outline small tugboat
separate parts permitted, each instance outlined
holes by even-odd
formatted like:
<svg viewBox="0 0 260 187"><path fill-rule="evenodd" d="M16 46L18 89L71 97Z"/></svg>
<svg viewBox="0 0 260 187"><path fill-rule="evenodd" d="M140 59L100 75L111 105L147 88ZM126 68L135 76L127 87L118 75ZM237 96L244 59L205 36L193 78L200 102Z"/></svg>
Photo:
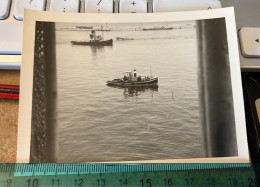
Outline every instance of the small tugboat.
<svg viewBox="0 0 260 187"><path fill-rule="evenodd" d="M155 86L158 84L158 76L146 76L144 77L138 76L136 69L132 71L123 73L124 77L120 79L120 78L112 80L113 81L107 81L107 85L109 86L120 87L136 87L140 86L144 87Z"/></svg>
<svg viewBox="0 0 260 187"><path fill-rule="evenodd" d="M95 30L92 30L90 36L90 40L88 41L71 41L72 44L75 45L93 46L112 46L113 44L113 39L108 40L104 40L102 36L100 35L96 35L96 34Z"/></svg>

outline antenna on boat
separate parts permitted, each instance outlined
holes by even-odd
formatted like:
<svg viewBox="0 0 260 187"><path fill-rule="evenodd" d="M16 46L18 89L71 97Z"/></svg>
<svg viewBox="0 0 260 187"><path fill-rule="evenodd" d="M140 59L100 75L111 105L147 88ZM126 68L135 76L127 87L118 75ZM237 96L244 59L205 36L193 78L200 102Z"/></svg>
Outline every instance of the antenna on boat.
<svg viewBox="0 0 260 187"><path fill-rule="evenodd" d="M150 67L150 75L152 76L151 64Z"/></svg>

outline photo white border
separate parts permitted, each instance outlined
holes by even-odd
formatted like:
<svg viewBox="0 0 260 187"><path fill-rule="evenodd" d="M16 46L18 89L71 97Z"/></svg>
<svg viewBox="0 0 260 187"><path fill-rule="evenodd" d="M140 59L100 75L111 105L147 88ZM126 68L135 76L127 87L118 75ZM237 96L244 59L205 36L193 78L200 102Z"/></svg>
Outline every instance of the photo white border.
<svg viewBox="0 0 260 187"><path fill-rule="evenodd" d="M198 20L221 18L225 18L226 25L231 77L233 98L236 132L238 151L238 157L218 158L180 159L164 160L146 161L140 161L143 162L166 162L187 163L194 162L198 163L237 162L249 162L249 157L244 109L239 57L236 27L234 13L234 7L229 8L213 9L209 10L177 12L155 13L121 14L101 13L103 14L91 13L72 13L44 12L29 10L25 10L24 20L22 57L20 87L20 100L19 107L18 128L17 151L17 163L29 163L30 158L31 130L32 106L33 82L34 52L35 31L36 21L53 22L82 23L121 23L156 22L193 21Z"/></svg>

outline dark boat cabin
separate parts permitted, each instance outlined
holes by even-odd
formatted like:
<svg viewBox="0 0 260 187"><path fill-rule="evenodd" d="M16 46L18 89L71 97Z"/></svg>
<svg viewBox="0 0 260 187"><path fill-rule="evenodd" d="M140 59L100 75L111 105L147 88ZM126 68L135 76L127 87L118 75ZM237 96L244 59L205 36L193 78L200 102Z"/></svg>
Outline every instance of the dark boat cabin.
<svg viewBox="0 0 260 187"><path fill-rule="evenodd" d="M135 70L131 71L133 72L124 72L124 80L127 81L131 81L136 82L141 81L141 76L138 77L137 71Z"/></svg>

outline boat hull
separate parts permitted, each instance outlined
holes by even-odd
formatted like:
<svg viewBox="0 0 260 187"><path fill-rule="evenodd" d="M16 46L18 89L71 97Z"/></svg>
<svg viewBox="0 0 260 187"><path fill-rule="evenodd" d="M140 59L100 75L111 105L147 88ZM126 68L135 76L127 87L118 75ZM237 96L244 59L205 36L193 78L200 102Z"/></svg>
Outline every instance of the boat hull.
<svg viewBox="0 0 260 187"><path fill-rule="evenodd" d="M116 80L111 81L107 81L107 85L109 86L118 87L142 87L157 86L158 84L158 77L155 77L149 80L149 81L133 82L126 82L122 80L120 81L121 80L114 81Z"/></svg>
<svg viewBox="0 0 260 187"><path fill-rule="evenodd" d="M171 28L143 28L143 31L155 31L168 30L173 30L173 27L169 27Z"/></svg>
<svg viewBox="0 0 260 187"><path fill-rule="evenodd" d="M116 37L116 40L134 40L134 38L128 38Z"/></svg>
<svg viewBox="0 0 260 187"><path fill-rule="evenodd" d="M113 44L113 39L109 39L111 40L97 41L71 41L72 44L75 45L92 46L112 46Z"/></svg>

